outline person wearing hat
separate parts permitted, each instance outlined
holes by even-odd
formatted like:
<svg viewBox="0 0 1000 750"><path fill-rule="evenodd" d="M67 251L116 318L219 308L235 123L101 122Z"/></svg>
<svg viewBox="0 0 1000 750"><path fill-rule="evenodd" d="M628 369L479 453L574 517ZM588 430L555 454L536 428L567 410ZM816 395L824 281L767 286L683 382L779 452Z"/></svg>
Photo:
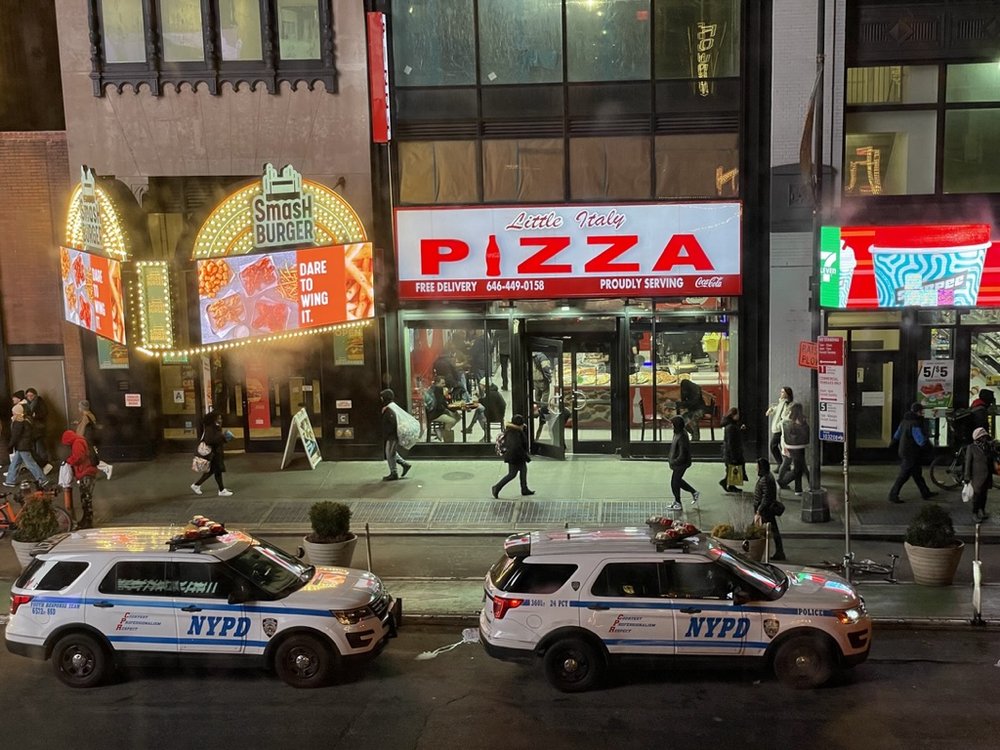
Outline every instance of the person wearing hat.
<svg viewBox="0 0 1000 750"><path fill-rule="evenodd" d="M988 432L991 432L989 420L989 416L993 411L996 403L996 399L992 390L983 388L978 391L977 397L970 405L970 410L969 414L973 431L980 428Z"/></svg>
<svg viewBox="0 0 1000 750"><path fill-rule="evenodd" d="M901 489L907 480L912 478L925 501L939 494L930 490L922 474L922 469L924 450L930 447L930 442L924 433L923 406L919 403L914 403L905 415L893 436L893 441L898 443L898 454L900 458L900 471L888 495L889 502L896 503L903 502L899 495Z"/></svg>
<svg viewBox="0 0 1000 750"><path fill-rule="evenodd" d="M394 392L388 388L381 391L380 395L381 411L381 430L384 449L384 456L387 462L389 474L383 477L383 481L395 481L401 478L397 470L397 465L402 466L402 474L403 478L410 470L412 465L401 457L398 452L399 440L397 418L390 405L394 403Z"/></svg>
<svg viewBox="0 0 1000 750"><path fill-rule="evenodd" d="M990 516L985 510L988 492L992 485L995 464L1000 454L996 442L992 440L989 433L985 428L977 427L973 433L973 442L966 451L963 481L972 485L973 491L973 503L972 512L975 523L984 521Z"/></svg>
<svg viewBox="0 0 1000 750"><path fill-rule="evenodd" d="M95 439L97 431L100 427L92 410L88 400L84 399L78 402L80 416L74 428L76 434L84 437L95 455L98 455ZM105 474L108 480L112 478L113 466L98 458L97 469Z"/></svg>
<svg viewBox="0 0 1000 750"><path fill-rule="evenodd" d="M30 422L25 419L25 412L23 404L19 402L12 407L11 436L12 459L5 478L4 486L14 487L19 466L23 462L38 482L39 487L44 487L48 484L45 475L33 457L32 450L34 439L31 428Z"/></svg>

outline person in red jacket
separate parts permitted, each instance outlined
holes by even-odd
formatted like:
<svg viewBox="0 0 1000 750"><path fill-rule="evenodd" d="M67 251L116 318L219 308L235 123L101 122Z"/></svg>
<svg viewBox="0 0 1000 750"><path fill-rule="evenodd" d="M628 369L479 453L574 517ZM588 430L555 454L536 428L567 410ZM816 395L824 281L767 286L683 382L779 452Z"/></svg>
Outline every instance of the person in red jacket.
<svg viewBox="0 0 1000 750"><path fill-rule="evenodd" d="M70 454L65 462L72 466L74 475L79 484L82 510L82 516L77 527L83 529L90 528L93 524L93 511L92 504L95 479L98 470L93 462L91 449L85 438L72 430L65 430L62 436L61 443L70 448Z"/></svg>

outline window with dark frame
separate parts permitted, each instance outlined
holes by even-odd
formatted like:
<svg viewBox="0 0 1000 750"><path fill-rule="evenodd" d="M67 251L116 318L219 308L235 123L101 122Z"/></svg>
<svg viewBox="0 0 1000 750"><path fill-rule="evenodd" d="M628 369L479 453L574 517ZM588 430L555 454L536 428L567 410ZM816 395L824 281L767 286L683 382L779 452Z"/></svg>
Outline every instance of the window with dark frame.
<svg viewBox="0 0 1000 750"><path fill-rule="evenodd" d="M276 93L282 83L305 83L310 89L322 82L329 93L337 92L332 10L329 0L88 0L94 96L102 97L110 85L120 93L127 85L137 90L144 84L154 96L160 96L165 84L198 86L205 85L211 94L218 95L224 82L236 88L243 82L254 88L262 83L271 94Z"/></svg>

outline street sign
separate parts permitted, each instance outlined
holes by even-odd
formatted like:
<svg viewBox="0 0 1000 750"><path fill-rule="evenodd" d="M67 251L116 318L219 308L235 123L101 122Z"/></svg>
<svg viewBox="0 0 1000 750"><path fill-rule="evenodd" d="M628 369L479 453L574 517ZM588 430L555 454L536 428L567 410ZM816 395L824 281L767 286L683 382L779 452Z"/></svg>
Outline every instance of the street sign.
<svg viewBox="0 0 1000 750"><path fill-rule="evenodd" d="M812 369L816 369L818 364L818 354L816 342L808 341L801 341L799 345L798 362L798 366Z"/></svg>
<svg viewBox="0 0 1000 750"><path fill-rule="evenodd" d="M845 442L846 420L844 358L844 340L840 337L820 336L817 342L817 358L819 409L819 440L832 442Z"/></svg>

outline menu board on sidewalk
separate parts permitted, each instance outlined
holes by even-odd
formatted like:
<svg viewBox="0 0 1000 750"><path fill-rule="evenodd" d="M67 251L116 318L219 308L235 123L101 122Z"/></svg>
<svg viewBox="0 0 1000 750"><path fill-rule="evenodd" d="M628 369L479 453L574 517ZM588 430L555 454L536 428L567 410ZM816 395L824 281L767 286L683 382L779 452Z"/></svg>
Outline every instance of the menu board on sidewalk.
<svg viewBox="0 0 1000 750"><path fill-rule="evenodd" d="M69 322L87 329L120 344L126 343L120 262L111 259L70 248L60 247L60 263L65 319Z"/></svg>
<svg viewBox="0 0 1000 750"><path fill-rule="evenodd" d="M312 427L310 418L305 408L301 408L293 417L282 459L280 469L284 469L291 459L297 440L301 439L311 469L315 469L322 460L319 446Z"/></svg>

